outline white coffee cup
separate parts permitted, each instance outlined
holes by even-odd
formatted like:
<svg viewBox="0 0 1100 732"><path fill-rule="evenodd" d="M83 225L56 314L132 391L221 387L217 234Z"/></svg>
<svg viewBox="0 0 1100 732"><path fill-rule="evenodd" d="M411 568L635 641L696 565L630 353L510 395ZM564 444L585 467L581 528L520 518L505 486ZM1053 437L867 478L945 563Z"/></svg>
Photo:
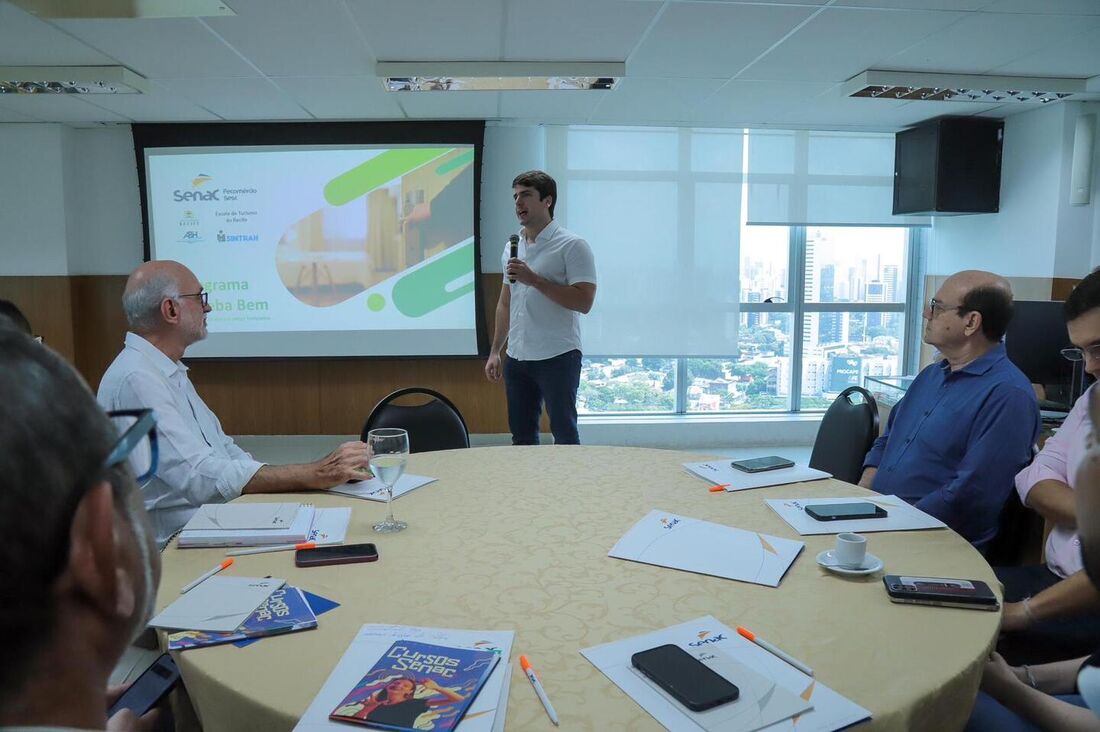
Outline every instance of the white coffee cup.
<svg viewBox="0 0 1100 732"><path fill-rule="evenodd" d="M867 541L865 537L855 533L846 532L838 534L834 554L837 564L842 567L850 569L857 569L862 567L865 560L867 548Z"/></svg>

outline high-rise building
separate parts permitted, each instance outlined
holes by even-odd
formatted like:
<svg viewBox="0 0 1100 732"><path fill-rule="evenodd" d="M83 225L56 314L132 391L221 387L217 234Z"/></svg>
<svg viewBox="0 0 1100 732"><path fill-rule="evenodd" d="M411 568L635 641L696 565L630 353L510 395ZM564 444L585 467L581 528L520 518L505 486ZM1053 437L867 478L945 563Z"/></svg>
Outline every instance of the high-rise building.
<svg viewBox="0 0 1100 732"><path fill-rule="evenodd" d="M867 290L866 303L885 303L885 285L882 281L876 280L867 283ZM883 313L868 313L867 322L868 327L883 327Z"/></svg>
<svg viewBox="0 0 1100 732"><path fill-rule="evenodd" d="M882 278L884 287L885 302L900 302L898 285L899 275L899 269L898 265L884 265Z"/></svg>
<svg viewBox="0 0 1100 732"><path fill-rule="evenodd" d="M761 312L746 312L747 327L752 328L760 327L761 321ZM758 291L752 291L747 294L746 302L751 303L758 303L762 302L762 294Z"/></svg>

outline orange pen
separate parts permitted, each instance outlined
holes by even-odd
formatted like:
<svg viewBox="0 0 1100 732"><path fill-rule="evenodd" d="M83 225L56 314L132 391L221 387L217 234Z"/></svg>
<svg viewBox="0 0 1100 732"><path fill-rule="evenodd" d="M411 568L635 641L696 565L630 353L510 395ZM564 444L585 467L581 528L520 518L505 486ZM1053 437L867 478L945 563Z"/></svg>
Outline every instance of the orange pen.
<svg viewBox="0 0 1100 732"><path fill-rule="evenodd" d="M712 493L723 492L728 488L730 484L721 484L710 487L708 490Z"/></svg>
<svg viewBox="0 0 1100 732"><path fill-rule="evenodd" d="M234 559L230 558L225 560L219 565L213 568L186 585L179 591L182 595L212 576L225 569L234 563Z"/></svg>
<svg viewBox="0 0 1100 732"><path fill-rule="evenodd" d="M229 557L283 551L308 549L312 549L317 547L316 542L301 542L303 543L276 545L228 551L225 555Z"/></svg>

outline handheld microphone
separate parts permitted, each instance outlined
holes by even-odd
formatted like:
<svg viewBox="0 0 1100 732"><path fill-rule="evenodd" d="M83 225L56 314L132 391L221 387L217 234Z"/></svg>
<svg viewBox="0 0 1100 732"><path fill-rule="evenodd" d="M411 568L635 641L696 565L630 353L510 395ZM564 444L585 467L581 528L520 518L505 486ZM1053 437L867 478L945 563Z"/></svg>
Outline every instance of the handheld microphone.
<svg viewBox="0 0 1100 732"><path fill-rule="evenodd" d="M518 258L518 247L519 239L518 235L514 234L509 237L509 258L514 259ZM516 281L514 277L508 277L510 283L515 283Z"/></svg>

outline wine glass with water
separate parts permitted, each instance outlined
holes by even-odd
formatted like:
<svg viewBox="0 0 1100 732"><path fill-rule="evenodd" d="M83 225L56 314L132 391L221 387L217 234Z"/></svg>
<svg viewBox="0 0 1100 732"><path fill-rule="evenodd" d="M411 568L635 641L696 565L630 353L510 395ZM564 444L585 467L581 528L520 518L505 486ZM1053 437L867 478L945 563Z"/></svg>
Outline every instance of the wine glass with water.
<svg viewBox="0 0 1100 732"><path fill-rule="evenodd" d="M391 533L405 530L407 524L394 518L392 508L393 488L404 472L409 452L409 439L406 430L394 428L381 428L368 431L368 443L371 452L370 467L374 473L385 485L387 493L387 518L373 526L374 530L381 533Z"/></svg>

